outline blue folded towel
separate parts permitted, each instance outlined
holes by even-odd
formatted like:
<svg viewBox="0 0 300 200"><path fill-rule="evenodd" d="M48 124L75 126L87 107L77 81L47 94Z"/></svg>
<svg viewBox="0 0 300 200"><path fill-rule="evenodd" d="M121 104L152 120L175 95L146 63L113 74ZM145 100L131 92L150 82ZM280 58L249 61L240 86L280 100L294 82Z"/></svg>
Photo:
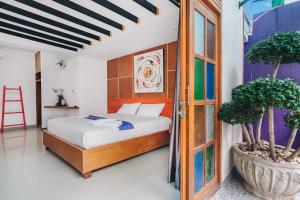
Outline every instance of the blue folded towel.
<svg viewBox="0 0 300 200"><path fill-rule="evenodd" d="M134 129L134 127L132 123L126 121L122 121L122 123L120 127L119 125L119 130L127 130Z"/></svg>
<svg viewBox="0 0 300 200"><path fill-rule="evenodd" d="M106 119L106 118L93 115L90 115L84 119L97 120L102 119Z"/></svg>
<svg viewBox="0 0 300 200"><path fill-rule="evenodd" d="M134 125L131 123L126 121L122 121L122 124L118 127L120 131L121 130L127 130L134 129ZM84 119L95 120L108 119L106 118L93 115L90 115Z"/></svg>

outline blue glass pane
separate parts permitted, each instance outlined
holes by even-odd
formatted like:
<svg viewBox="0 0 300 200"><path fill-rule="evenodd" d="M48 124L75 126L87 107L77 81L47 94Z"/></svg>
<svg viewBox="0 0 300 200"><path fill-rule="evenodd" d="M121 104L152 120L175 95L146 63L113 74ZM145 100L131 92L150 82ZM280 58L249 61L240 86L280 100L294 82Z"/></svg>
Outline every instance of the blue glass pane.
<svg viewBox="0 0 300 200"><path fill-rule="evenodd" d="M204 56L204 44L205 40L204 27L204 18L200 13L196 12L195 11L194 22L194 45L195 51L196 53Z"/></svg>
<svg viewBox="0 0 300 200"><path fill-rule="evenodd" d="M202 151L195 153L194 162L194 193L198 193L204 185L204 176L203 153Z"/></svg>
<svg viewBox="0 0 300 200"><path fill-rule="evenodd" d="M208 63L207 64L206 75L206 79L207 83L206 84L206 94L207 92L206 97L207 99L212 100L215 98L215 69L214 71L215 66L214 64Z"/></svg>

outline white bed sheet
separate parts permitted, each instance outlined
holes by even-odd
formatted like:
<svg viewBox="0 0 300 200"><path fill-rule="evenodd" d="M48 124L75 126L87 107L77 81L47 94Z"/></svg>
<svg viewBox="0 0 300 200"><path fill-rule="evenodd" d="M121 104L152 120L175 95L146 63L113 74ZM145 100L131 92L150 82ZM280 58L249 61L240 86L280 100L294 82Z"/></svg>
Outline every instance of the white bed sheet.
<svg viewBox="0 0 300 200"><path fill-rule="evenodd" d="M97 116L116 119L130 122L134 125L134 129L120 131L117 127L100 126L96 126L88 124L93 120L86 119L83 117L70 117L51 119L48 122L48 131L60 137L73 144L77 145L86 149L98 146L112 143L125 140L142 136L157 132L168 130L171 123L171 119L166 117L145 117L134 115L120 114L115 113L111 114L107 114L97 115Z"/></svg>

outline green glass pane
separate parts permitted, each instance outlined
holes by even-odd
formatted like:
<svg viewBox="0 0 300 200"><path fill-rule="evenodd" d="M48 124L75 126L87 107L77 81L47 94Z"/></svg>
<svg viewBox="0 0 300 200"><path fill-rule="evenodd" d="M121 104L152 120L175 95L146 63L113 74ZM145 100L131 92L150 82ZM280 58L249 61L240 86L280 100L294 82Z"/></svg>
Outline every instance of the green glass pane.
<svg viewBox="0 0 300 200"><path fill-rule="evenodd" d="M214 107L213 105L209 105L205 107L206 109L206 142L212 141L214 138Z"/></svg>
<svg viewBox="0 0 300 200"><path fill-rule="evenodd" d="M214 171L215 166L214 161L214 145L212 145L208 147L207 148L205 152L206 152L206 162L205 167L206 172L205 183L207 183L211 181L214 177L214 173L215 169Z"/></svg>
<svg viewBox="0 0 300 200"><path fill-rule="evenodd" d="M205 40L204 27L204 18L199 12L195 12L194 21L194 41L195 51L197 54L204 55L204 44Z"/></svg>
<svg viewBox="0 0 300 200"><path fill-rule="evenodd" d="M194 117L195 115L194 122L194 147L196 147L200 146L200 145L205 143L205 107L203 106L195 106L194 109Z"/></svg>
<svg viewBox="0 0 300 200"><path fill-rule="evenodd" d="M194 89L194 96L195 100L203 100L204 98L204 62L202 60L195 58L195 66Z"/></svg>

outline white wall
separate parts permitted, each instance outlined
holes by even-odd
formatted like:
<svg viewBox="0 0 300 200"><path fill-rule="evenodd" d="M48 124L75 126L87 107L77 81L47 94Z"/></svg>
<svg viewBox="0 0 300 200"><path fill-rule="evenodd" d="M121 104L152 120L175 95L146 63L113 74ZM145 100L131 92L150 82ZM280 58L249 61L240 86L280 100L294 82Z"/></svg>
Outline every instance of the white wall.
<svg viewBox="0 0 300 200"><path fill-rule="evenodd" d="M42 89L42 127L45 128L47 127L47 122L49 118L53 117L73 115L77 115L77 112L72 110L68 110L54 109L44 108L44 106L54 106L57 102L57 94L54 93L53 89L65 88L63 83L66 84L67 80L63 81L63 77L67 77L66 73L69 71L74 71L70 69L74 67L77 69L77 65L73 66L74 65L69 65L68 69L62 71L57 64L61 59L54 54L46 51L41 51L41 63L42 69L41 67ZM69 85L75 85L77 81L71 82L71 80ZM70 73L70 78L75 75Z"/></svg>
<svg viewBox="0 0 300 200"><path fill-rule="evenodd" d="M35 85L35 60L33 51L27 51L8 48L1 48L0 69L0 93L1 105L2 103L2 91L3 85L10 87L15 87L22 86L24 103L26 122L27 120L27 125L36 125L36 112ZM21 123L22 121L21 115L6 115L5 120L5 124L16 123ZM6 105L7 111L20 111L21 108L19 103L7 103ZM14 99L20 97L14 92L10 92L7 96L7 98ZM0 113L2 110L2 106L0 106Z"/></svg>
<svg viewBox="0 0 300 200"><path fill-rule="evenodd" d="M106 62L99 59L88 58L79 56L66 60L67 67L62 70L56 64L61 60L58 56L48 52L42 51L42 107L57 104L57 97L52 88L60 88L64 89L64 96L67 102L71 106L77 105L81 108L78 110L67 110L43 108L42 119L43 117L43 128L46 128L48 119L52 117L58 117L76 115L107 113L107 85L106 78L107 74L106 69Z"/></svg>
<svg viewBox="0 0 300 200"><path fill-rule="evenodd" d="M80 107L79 114L92 114L107 113L107 62L102 60L88 58L84 57L79 57L78 90L78 102Z"/></svg>
<svg viewBox="0 0 300 200"><path fill-rule="evenodd" d="M223 6L222 11L222 78L222 102L231 101L231 89L238 85L243 83L243 60L244 56L243 43L243 10L238 8L238 0L223 0L222 3ZM224 180L232 169L233 165L231 147L236 143L241 141L241 131L239 127L234 127L230 125L223 123L222 126L222 179Z"/></svg>

